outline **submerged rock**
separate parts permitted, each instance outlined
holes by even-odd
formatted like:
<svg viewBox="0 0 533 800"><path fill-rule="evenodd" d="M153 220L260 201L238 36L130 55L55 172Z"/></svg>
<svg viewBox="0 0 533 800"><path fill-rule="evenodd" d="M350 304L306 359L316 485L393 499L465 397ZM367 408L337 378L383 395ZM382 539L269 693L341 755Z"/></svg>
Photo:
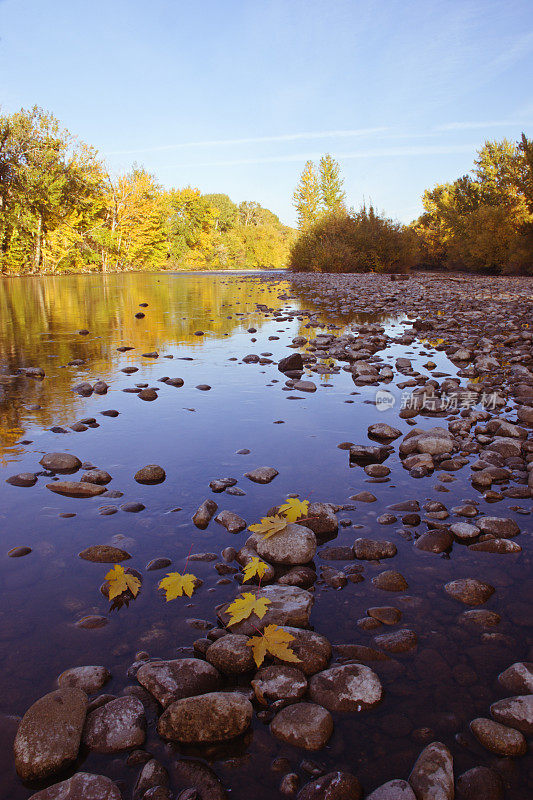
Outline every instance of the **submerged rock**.
<svg viewBox="0 0 533 800"><path fill-rule="evenodd" d="M349 712L366 710L376 705L380 702L383 692L381 683L375 672L365 665L357 664L348 664L341 666L337 666L316 674L310 679L309 694L312 700L332 711L341 712Z"/></svg>
<svg viewBox="0 0 533 800"><path fill-rule="evenodd" d="M196 658L184 658L172 660L148 662L139 668L136 676L139 683L146 689L165 707L171 703L183 698L215 691L220 685L220 674L211 664Z"/></svg>
<svg viewBox="0 0 533 800"><path fill-rule="evenodd" d="M306 784L298 794L297 800L361 800L363 794L361 786L357 778L350 773L336 771L338 772L331 772Z"/></svg>
<svg viewBox="0 0 533 800"><path fill-rule="evenodd" d="M210 743L228 740L241 734L250 726L253 710L251 703L242 694L230 692L211 692L194 697L190 697L173 702L163 713L158 724L158 732L164 738L185 743Z"/></svg>
<svg viewBox="0 0 533 800"><path fill-rule="evenodd" d="M274 736L282 741L297 747L312 751L320 749L326 745L333 732L333 720L330 713L323 707L314 703L303 702L291 705L279 711L271 722L270 729Z"/></svg>
<svg viewBox="0 0 533 800"><path fill-rule="evenodd" d="M66 780L55 784L31 796L30 800L122 800L122 795L117 786L108 777L81 772Z"/></svg>

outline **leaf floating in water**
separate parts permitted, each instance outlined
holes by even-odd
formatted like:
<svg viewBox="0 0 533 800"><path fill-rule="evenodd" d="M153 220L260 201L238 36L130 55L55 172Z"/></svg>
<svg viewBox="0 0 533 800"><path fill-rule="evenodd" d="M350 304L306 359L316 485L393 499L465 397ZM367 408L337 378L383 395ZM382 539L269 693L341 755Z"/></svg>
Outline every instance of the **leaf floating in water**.
<svg viewBox="0 0 533 800"><path fill-rule="evenodd" d="M166 575L158 584L158 588L164 590L166 594L166 602L185 595L191 597L194 591L197 579L195 575L191 574L186 574L182 575L177 572L173 572Z"/></svg>
<svg viewBox="0 0 533 800"><path fill-rule="evenodd" d="M120 565L114 565L112 569L105 575L106 579L109 583L109 600L111 601L123 593L129 591L136 598L142 582L135 576L126 572L124 568Z"/></svg>

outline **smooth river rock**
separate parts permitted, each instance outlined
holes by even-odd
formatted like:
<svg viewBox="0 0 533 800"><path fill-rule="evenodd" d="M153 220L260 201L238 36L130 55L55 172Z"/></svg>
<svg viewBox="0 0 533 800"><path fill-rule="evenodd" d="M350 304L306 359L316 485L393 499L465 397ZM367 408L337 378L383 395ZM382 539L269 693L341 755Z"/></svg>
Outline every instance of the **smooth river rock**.
<svg viewBox="0 0 533 800"><path fill-rule="evenodd" d="M529 694L506 698L493 703L490 708L491 713L495 720L516 729L529 736L533 735L533 694Z"/></svg>
<svg viewBox="0 0 533 800"><path fill-rule="evenodd" d="M483 604L491 597L495 590L493 586L472 578L456 579L444 585L444 589L449 596L467 605L477 606Z"/></svg>
<svg viewBox="0 0 533 800"><path fill-rule="evenodd" d="M409 778L409 782L415 793L417 800L453 800L454 794L453 758L448 748L442 742L433 742L422 751L416 761Z"/></svg>
<svg viewBox="0 0 533 800"><path fill-rule="evenodd" d="M517 694L533 694L533 662L516 662L501 673L498 677L498 681L505 690Z"/></svg>
<svg viewBox="0 0 533 800"><path fill-rule="evenodd" d="M122 796L117 786L108 777L81 772L66 780L55 784L31 796L28 800L121 800Z"/></svg>
<svg viewBox="0 0 533 800"><path fill-rule="evenodd" d="M296 565L306 564L313 559L317 549L317 543L315 534L305 526L293 523L289 523L280 533L266 539L259 534L250 537L247 543L254 547L260 556L270 562L275 564Z"/></svg>
<svg viewBox="0 0 533 800"><path fill-rule="evenodd" d="M294 666L285 666L280 664L260 668L251 683L258 701L264 704L268 701L289 700L295 701L300 699L305 693L309 684L304 673Z"/></svg>
<svg viewBox="0 0 533 800"><path fill-rule="evenodd" d="M238 674L246 672L253 669L255 665L252 649L248 644L249 640L249 636L234 634L228 634L221 637L208 647L205 656L208 662L216 669L225 674ZM213 686L210 691L219 687Z"/></svg>
<svg viewBox="0 0 533 800"><path fill-rule="evenodd" d="M340 666L336 666L313 675L309 683L309 694L311 699L331 711L342 712L350 712L366 710L378 704L382 697L383 691L381 683L375 672L365 665L359 664L347 664Z"/></svg>
<svg viewBox="0 0 533 800"><path fill-rule="evenodd" d="M220 674L212 665L200 659L190 658L149 662L140 667L136 676L139 683L146 689L165 707L178 700L188 697L213 692L220 687Z"/></svg>
<svg viewBox="0 0 533 800"><path fill-rule="evenodd" d="M140 746L144 743L146 735L146 721L143 704L137 698L128 696L115 699L88 714L83 733L83 743L92 750L101 753L114 753L127 749Z"/></svg>
<svg viewBox="0 0 533 800"><path fill-rule="evenodd" d="M267 484L271 482L279 473L275 468L263 466L264 467L259 467L252 471L245 473L245 477L246 477L253 482L261 484Z"/></svg>
<svg viewBox="0 0 533 800"><path fill-rule="evenodd" d="M353 546L353 550L355 558L361 560L377 560L394 557L397 553L396 545L392 542L385 540L376 540L365 538L360 538L355 540Z"/></svg>
<svg viewBox="0 0 533 800"><path fill-rule="evenodd" d="M46 484L46 488L55 493L75 498L90 498L102 494L106 491L105 487L85 482L65 481L57 481L57 482Z"/></svg>
<svg viewBox="0 0 533 800"><path fill-rule="evenodd" d="M45 469L57 472L62 472L67 473L76 471L81 467L82 463L80 459L69 453L50 453L44 455L39 462Z"/></svg>
<svg viewBox="0 0 533 800"><path fill-rule="evenodd" d="M363 795L362 788L357 778L350 773L337 771L328 773L306 784L297 795L297 800L361 800Z"/></svg>
<svg viewBox="0 0 533 800"><path fill-rule="evenodd" d="M58 680L59 688L72 687L80 689L89 694L93 694L99 691L112 676L104 666L81 666L68 669L59 675Z"/></svg>
<svg viewBox="0 0 533 800"><path fill-rule="evenodd" d="M71 763L77 758L87 708L87 695L82 690L75 688L61 688L42 697L33 704L25 714L19 726L14 744L15 764L17 772L23 780L40 780L59 772Z"/></svg>
<svg viewBox="0 0 533 800"><path fill-rule="evenodd" d="M153 465L148 465L141 468L135 473L134 477L135 481L142 484L151 485L157 484L163 482L166 477L165 471L161 466L152 464Z"/></svg>
<svg viewBox="0 0 533 800"><path fill-rule="evenodd" d="M470 724L470 728L473 734L483 747L491 752L501 756L519 756L525 754L527 747L526 741L522 733L492 720L484 718L475 718Z"/></svg>
<svg viewBox="0 0 533 800"><path fill-rule="evenodd" d="M406 780L395 779L384 784L373 791L365 800L417 800L412 788Z"/></svg>
<svg viewBox="0 0 533 800"><path fill-rule="evenodd" d="M209 743L227 740L242 734L249 726L252 718L253 710L251 703L242 694L229 692L212 692L193 697L185 698L172 703L161 716L158 725L158 732L163 738L188 743Z"/></svg>
<svg viewBox="0 0 533 800"><path fill-rule="evenodd" d="M305 702L290 705L278 712L271 722L270 729L274 736L284 742L311 751L318 750L325 746L333 732L333 720L330 713L319 704Z"/></svg>

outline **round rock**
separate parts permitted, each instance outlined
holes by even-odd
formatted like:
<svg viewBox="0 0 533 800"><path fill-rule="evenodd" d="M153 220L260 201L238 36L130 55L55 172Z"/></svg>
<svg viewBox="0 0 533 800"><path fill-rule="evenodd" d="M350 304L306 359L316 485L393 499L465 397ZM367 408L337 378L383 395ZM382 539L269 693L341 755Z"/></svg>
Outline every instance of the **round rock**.
<svg viewBox="0 0 533 800"><path fill-rule="evenodd" d="M217 670L210 664L198 659L188 658L165 661L156 661L143 664L137 673L136 677L139 683L146 689L165 707L174 702L183 698L212 692L220 687L220 676Z"/></svg>
<svg viewBox="0 0 533 800"><path fill-rule="evenodd" d="M165 480L166 474L164 469L158 465L147 465L136 472L134 476L135 481L139 483L148 485L161 483Z"/></svg>
<svg viewBox="0 0 533 800"><path fill-rule="evenodd" d="M316 552L317 544L315 534L307 527L290 522L281 532L267 539L257 535L253 538L252 545L261 557L272 563L291 565L299 565L307 563L312 560Z"/></svg>
<svg viewBox="0 0 533 800"><path fill-rule="evenodd" d="M288 700L297 701L305 694L308 684L307 678L302 671L293 666L273 665L259 669L252 681L252 687L259 702L266 704L266 701Z"/></svg>
<svg viewBox="0 0 533 800"><path fill-rule="evenodd" d="M246 635L230 634L226 634L209 646L205 654L207 659L216 669L225 674L237 674L246 672L254 668L255 663L253 657L252 648L248 645L249 639Z"/></svg>
<svg viewBox="0 0 533 800"><path fill-rule="evenodd" d="M449 596L467 605L477 606L483 604L491 597L495 590L491 585L472 578L454 580L444 585L444 589Z"/></svg>
<svg viewBox="0 0 533 800"><path fill-rule="evenodd" d="M252 718L253 710L251 703L241 693L225 692L212 692L193 697L188 697L172 703L161 716L158 725L158 732L164 738L192 744L210 743L228 740L242 734L249 726Z"/></svg>
<svg viewBox="0 0 533 800"><path fill-rule="evenodd" d="M288 706L276 714L271 723L270 728L274 736L284 742L307 750L316 751L325 746L333 732L333 720L330 713L323 707L314 703L298 703Z"/></svg>
<svg viewBox="0 0 533 800"><path fill-rule="evenodd" d="M483 747L491 752L501 756L517 756L524 755L527 749L527 745L523 735L518 731L501 724L485 718L475 718L470 724L470 728L473 734Z"/></svg>
<svg viewBox="0 0 533 800"><path fill-rule="evenodd" d="M361 786L357 778L350 773L336 771L338 772L331 772L305 785L298 794L297 800L361 800L363 794Z"/></svg>
<svg viewBox="0 0 533 800"><path fill-rule="evenodd" d="M81 467L82 463L80 459L73 455L68 453L50 453L43 456L39 462L45 469L57 472L62 472L66 473L75 471Z"/></svg>
<svg viewBox="0 0 533 800"><path fill-rule="evenodd" d="M309 694L312 700L331 711L342 712L350 712L366 710L378 704L382 698L383 690L379 679L375 672L365 665L357 664L348 664L341 666L336 666L316 674L310 679L309 688Z"/></svg>
<svg viewBox="0 0 533 800"><path fill-rule="evenodd" d="M143 704L136 697L120 697L111 701L91 712L87 717L83 734L83 740L86 746L92 750L101 753L112 753L135 747L141 746L145 741L146 721Z"/></svg>

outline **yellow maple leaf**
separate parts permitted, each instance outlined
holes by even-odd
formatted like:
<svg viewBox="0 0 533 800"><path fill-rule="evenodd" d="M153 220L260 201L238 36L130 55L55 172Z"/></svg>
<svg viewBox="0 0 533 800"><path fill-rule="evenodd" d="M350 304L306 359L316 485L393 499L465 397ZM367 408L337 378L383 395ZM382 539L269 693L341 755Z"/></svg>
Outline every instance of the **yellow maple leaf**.
<svg viewBox="0 0 533 800"><path fill-rule="evenodd" d="M253 557L245 566L243 570L244 578L244 582L249 580L256 575L258 575L260 579L262 578L268 569L268 565L257 557Z"/></svg>
<svg viewBox="0 0 533 800"><path fill-rule="evenodd" d="M261 523L253 524L249 526L249 530L262 535L265 540L276 534L279 533L285 529L288 523L288 518L277 516L273 516L262 518Z"/></svg>
<svg viewBox="0 0 533 800"><path fill-rule="evenodd" d="M260 620L264 616L271 601L266 598L257 598L252 592L246 592L239 597L227 608L226 613L230 614L230 619L227 625L233 625L249 617L254 613Z"/></svg>
<svg viewBox="0 0 533 800"><path fill-rule="evenodd" d="M134 598L138 594L141 584L140 580L135 576L126 572L124 568L120 565L114 565L112 569L104 576L109 583L109 600L112 600L116 597L129 590Z"/></svg>
<svg viewBox="0 0 533 800"><path fill-rule="evenodd" d="M166 594L166 598L167 602L185 594L191 598L195 588L196 576L192 574L186 574L182 575L178 572L173 572L166 575L158 584L158 588L164 590Z"/></svg>
<svg viewBox="0 0 533 800"><path fill-rule="evenodd" d="M279 510L285 517L287 521L292 523L297 521L298 519L307 515L309 507L309 500L301 501L297 498L287 498L286 502L280 506Z"/></svg>
<svg viewBox="0 0 533 800"><path fill-rule="evenodd" d="M265 627L262 635L251 637L247 643L248 646L252 647L253 657L258 668L263 662L267 652L276 657L284 661L293 662L300 662L301 660L288 646L290 641L294 639L294 636L284 629L273 624Z"/></svg>

